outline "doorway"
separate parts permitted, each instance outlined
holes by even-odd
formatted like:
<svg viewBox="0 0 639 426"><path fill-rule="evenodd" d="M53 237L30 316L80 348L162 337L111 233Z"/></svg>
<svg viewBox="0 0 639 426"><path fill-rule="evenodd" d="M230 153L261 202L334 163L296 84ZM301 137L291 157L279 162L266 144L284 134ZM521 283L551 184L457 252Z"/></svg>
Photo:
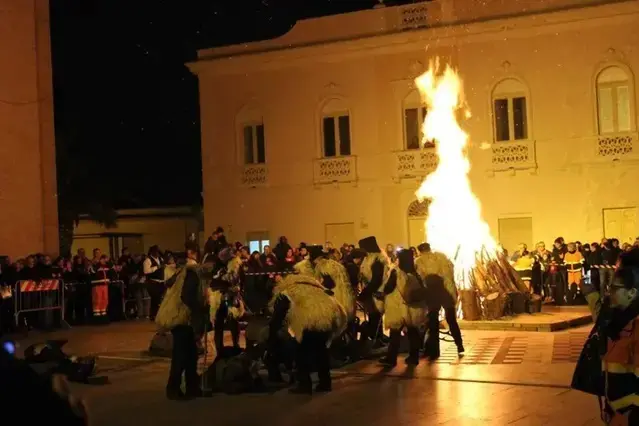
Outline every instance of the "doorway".
<svg viewBox="0 0 639 426"><path fill-rule="evenodd" d="M632 207L628 208L615 208L603 209L604 231L604 236L607 238L617 238L622 245L624 242L633 243L639 234L637 219L638 210L637 207Z"/></svg>
<svg viewBox="0 0 639 426"><path fill-rule="evenodd" d="M510 255L516 251L519 244L522 243L526 244L529 250L531 250L533 243L532 221L532 217L520 217L516 218L506 218L498 220L498 233L499 242L508 253Z"/></svg>

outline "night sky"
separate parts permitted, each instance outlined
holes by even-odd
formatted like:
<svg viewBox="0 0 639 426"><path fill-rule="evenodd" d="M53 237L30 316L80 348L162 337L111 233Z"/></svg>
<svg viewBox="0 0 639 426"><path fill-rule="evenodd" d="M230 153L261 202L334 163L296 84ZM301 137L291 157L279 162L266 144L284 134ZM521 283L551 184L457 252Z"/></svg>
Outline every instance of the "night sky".
<svg viewBox="0 0 639 426"><path fill-rule="evenodd" d="M197 80L183 64L196 58L196 49L276 37L288 31L298 19L370 8L377 0L232 0L50 0L59 196L62 210L72 204L77 209L84 209L90 204L118 208L181 205L193 205L200 202L201 182L200 133Z"/></svg>

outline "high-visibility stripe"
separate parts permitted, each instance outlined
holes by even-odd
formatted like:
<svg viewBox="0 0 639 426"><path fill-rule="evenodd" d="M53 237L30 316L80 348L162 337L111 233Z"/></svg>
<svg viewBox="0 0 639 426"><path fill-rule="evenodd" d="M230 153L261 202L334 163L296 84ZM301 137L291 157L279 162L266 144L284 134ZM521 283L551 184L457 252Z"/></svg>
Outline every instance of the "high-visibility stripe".
<svg viewBox="0 0 639 426"><path fill-rule="evenodd" d="M633 392L633 394L625 396L621 398L614 400L608 400L610 407L616 411L619 411L623 409L631 406L635 406L639 407L639 395Z"/></svg>
<svg viewBox="0 0 639 426"><path fill-rule="evenodd" d="M110 283L110 280L108 279L103 279L101 280L94 280L90 282L93 283L108 283L106 284Z"/></svg>
<svg viewBox="0 0 639 426"><path fill-rule="evenodd" d="M624 364L606 361L602 361L602 370L612 374L626 374L630 373L634 374L639 377L639 367L629 364Z"/></svg>
<svg viewBox="0 0 639 426"><path fill-rule="evenodd" d="M39 283L31 280L25 281L20 281L20 291L24 293L28 292L51 291L55 291L59 289L59 280L44 280Z"/></svg>

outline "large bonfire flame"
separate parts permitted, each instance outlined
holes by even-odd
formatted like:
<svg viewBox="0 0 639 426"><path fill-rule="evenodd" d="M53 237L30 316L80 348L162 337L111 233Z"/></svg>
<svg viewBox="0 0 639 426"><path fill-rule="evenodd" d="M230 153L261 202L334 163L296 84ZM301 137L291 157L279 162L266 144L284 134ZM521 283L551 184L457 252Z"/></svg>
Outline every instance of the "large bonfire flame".
<svg viewBox="0 0 639 426"><path fill-rule="evenodd" d="M475 267L478 258L485 256L494 256L499 252L498 245L491 235L489 227L482 218L480 202L472 192L468 175L470 165L466 151L469 135L462 130L457 120L458 113L463 107L462 83L456 71L447 65L441 73L438 60L430 64L429 70L415 80L421 94L427 106L427 115L423 124L423 142L435 141L439 161L437 169L426 178L417 192L418 199L430 199L428 217L426 221L427 238L433 250L443 253L455 263L456 283L460 289L470 289L472 271Z"/></svg>

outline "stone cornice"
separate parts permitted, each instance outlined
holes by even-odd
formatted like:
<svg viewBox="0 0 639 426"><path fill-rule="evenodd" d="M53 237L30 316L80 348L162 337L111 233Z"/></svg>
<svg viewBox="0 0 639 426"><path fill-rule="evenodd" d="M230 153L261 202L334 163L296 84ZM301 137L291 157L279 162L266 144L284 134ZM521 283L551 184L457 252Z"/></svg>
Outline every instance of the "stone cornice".
<svg viewBox="0 0 639 426"><path fill-rule="evenodd" d="M373 36L288 48L280 48L268 51L221 57L203 58L185 65L195 74L229 75L260 71L269 71L318 63L331 63L371 56L419 51L432 42L437 42L437 47L482 42L499 41L505 38L521 38L531 36L531 30L536 35L557 33L559 29L563 31L596 27L613 20L617 23L637 21L639 17L639 2L635 1L622 2L553 12L547 12L518 17L498 19L468 24L458 24L433 27L390 34Z"/></svg>

